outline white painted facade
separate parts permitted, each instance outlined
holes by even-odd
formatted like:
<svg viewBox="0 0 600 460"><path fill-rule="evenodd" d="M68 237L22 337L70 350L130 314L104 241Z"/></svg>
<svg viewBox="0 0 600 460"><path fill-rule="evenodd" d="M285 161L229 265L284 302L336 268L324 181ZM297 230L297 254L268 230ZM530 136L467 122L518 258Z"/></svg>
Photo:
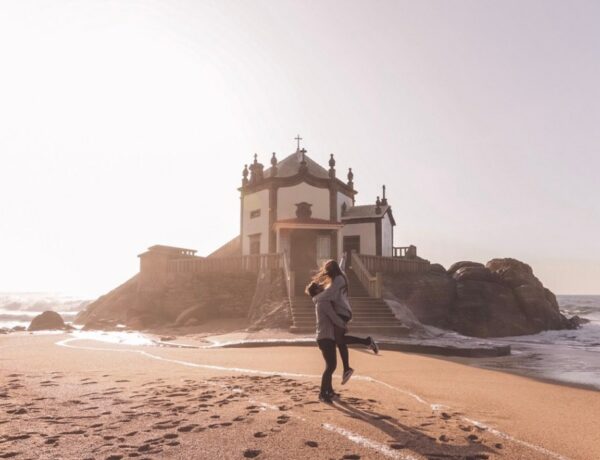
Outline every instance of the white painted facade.
<svg viewBox="0 0 600 460"><path fill-rule="evenodd" d="M297 185L289 187L283 187L278 189L277 210L277 220L291 219L296 217L296 203L303 202L307 202L312 204L311 210L313 218L328 220L330 219L329 199L329 190L312 186L306 183L301 183Z"/></svg>
<svg viewBox="0 0 600 460"><path fill-rule="evenodd" d="M348 224L343 227L341 232L343 236L360 236L360 253L368 255L376 255L376 227L375 223L356 223L352 224Z"/></svg>
<svg viewBox="0 0 600 460"><path fill-rule="evenodd" d="M382 219L382 256L387 257L392 257L393 253L393 228L391 220L387 212Z"/></svg>
<svg viewBox="0 0 600 460"><path fill-rule="evenodd" d="M340 219L342 215L342 210L344 202L346 205L346 209L348 209L353 206L353 199L344 194L338 191L337 194L337 213L338 219Z"/></svg>
<svg viewBox="0 0 600 460"><path fill-rule="evenodd" d="M246 255L250 254L250 239L252 235L260 234L260 253L268 253L269 223L269 190L262 190L257 192L245 195L243 198L242 219L242 237L241 241L242 247L242 254ZM255 217L251 217L252 211L259 211L259 216Z"/></svg>
<svg viewBox="0 0 600 460"><path fill-rule="evenodd" d="M247 168L242 186L241 235L241 250L243 255L251 254L253 250L263 254L274 252L292 253L294 241L301 241L296 231L311 231L315 238L315 247L309 245L308 252L314 254L319 262L330 257L341 258L345 236L360 236L360 253L377 256L377 246L381 243L381 256L393 256L393 219L388 211L387 202L383 205L383 210L375 210L375 204L354 207L354 198L355 191L351 182L346 184L329 171L309 159L304 163L299 163L304 155L294 154L277 163L278 169L273 174L273 169L257 173L257 177L247 178ZM335 192L334 202L336 219L332 221L332 213L330 209L332 188ZM297 203L310 203L310 213L298 208ZM253 174L262 167L255 159ZM270 203L270 199L276 192L276 203ZM381 234L376 234L378 226ZM299 246L294 246L297 254ZM345 206L346 213L341 212Z"/></svg>

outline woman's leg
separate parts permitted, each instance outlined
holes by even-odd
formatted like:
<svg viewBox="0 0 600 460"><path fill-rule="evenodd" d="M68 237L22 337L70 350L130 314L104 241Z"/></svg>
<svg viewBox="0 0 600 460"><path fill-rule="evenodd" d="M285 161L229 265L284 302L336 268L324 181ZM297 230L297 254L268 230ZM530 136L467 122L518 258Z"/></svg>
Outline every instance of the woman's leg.
<svg viewBox="0 0 600 460"><path fill-rule="evenodd" d="M335 334L336 342L341 358L343 364L343 368L344 372L348 371L350 369L349 362L349 354L347 345L345 341L345 329L335 326Z"/></svg>
<svg viewBox="0 0 600 460"><path fill-rule="evenodd" d="M321 387L321 396L333 391L332 382L332 376L336 368L337 364L335 341L330 339L318 339L318 344L324 358L326 366L322 376Z"/></svg>
<svg viewBox="0 0 600 460"><path fill-rule="evenodd" d="M346 345L349 344L361 344L367 346L371 345L371 338L369 337L365 338L361 338L353 336L344 335L344 342Z"/></svg>

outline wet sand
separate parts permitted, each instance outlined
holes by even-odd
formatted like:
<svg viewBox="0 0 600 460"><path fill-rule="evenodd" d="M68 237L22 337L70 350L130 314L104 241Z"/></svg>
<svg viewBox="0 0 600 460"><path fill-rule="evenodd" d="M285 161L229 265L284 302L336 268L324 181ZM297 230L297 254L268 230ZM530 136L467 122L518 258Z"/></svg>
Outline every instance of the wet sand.
<svg viewBox="0 0 600 460"><path fill-rule="evenodd" d="M351 361L357 372L346 386L333 382L342 397L330 406L316 401L322 361L317 348L297 347L246 349L185 349L117 345L87 340L74 340L72 336L15 334L0 338L0 458L94 459L149 458L302 459L306 458L493 459L600 458L600 441L597 428L600 417L600 392L555 385L424 356L386 351L377 356L362 350L351 350Z"/></svg>

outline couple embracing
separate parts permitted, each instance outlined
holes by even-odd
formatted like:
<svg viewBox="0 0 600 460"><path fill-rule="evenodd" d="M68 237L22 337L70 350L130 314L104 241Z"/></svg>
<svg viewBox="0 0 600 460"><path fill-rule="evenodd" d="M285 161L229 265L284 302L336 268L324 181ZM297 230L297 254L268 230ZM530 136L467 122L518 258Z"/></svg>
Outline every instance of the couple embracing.
<svg viewBox="0 0 600 460"><path fill-rule="evenodd" d="M347 325L352 318L352 310L348 298L348 280L336 260L328 260L314 277L306 289L306 293L312 297L316 310L316 335L318 345L325 361L325 370L322 376L319 398L322 402L331 403L333 397L337 396L332 387L332 376L337 366L336 345L339 350L343 365L342 385L348 382L354 371L349 364L348 344L361 344L367 346L377 355L378 347L372 337L362 338L346 335L348 329Z"/></svg>

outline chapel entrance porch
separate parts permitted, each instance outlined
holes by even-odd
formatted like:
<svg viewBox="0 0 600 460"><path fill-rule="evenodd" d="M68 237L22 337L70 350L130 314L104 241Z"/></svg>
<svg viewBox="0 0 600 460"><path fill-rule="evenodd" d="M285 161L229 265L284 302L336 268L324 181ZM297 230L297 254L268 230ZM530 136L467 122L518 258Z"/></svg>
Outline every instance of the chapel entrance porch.
<svg viewBox="0 0 600 460"><path fill-rule="evenodd" d="M338 248L339 231L341 225L327 221L318 221L314 219L310 222L294 219L289 221L279 221L275 225L277 252L286 253L289 259L289 268L294 274L294 291L297 295L303 292L311 277L326 259L339 259Z"/></svg>

